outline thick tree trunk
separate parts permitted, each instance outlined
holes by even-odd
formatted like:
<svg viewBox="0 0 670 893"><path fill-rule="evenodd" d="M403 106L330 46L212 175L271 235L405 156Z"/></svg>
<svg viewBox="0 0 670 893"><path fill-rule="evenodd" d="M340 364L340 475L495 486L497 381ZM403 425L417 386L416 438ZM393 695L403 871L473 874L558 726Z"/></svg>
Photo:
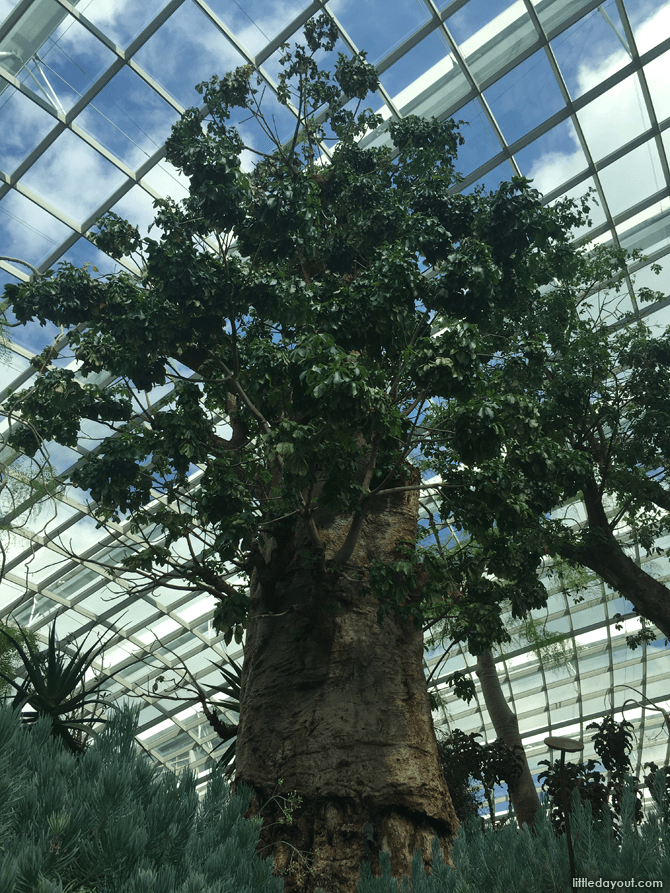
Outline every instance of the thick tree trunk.
<svg viewBox="0 0 670 893"><path fill-rule="evenodd" d="M656 625L663 635L670 640L670 592L665 584L658 581L641 568L615 543L604 543L579 557L580 563L594 571L607 583L633 604L639 614Z"/></svg>
<svg viewBox="0 0 670 893"><path fill-rule="evenodd" d="M535 785L523 749L517 718L510 708L504 695L496 670L492 652L488 649L477 656L476 672L481 684L485 703L498 738L502 739L509 748L519 744L522 748L523 762L520 776L513 782L508 785L509 795L513 805L517 820L520 825L532 824L540 804Z"/></svg>
<svg viewBox="0 0 670 893"><path fill-rule="evenodd" d="M583 493L591 536L589 544L577 546L567 542L560 550L562 557L573 560L594 571L607 583L632 603L640 615L655 624L665 637L670 639L670 589L640 568L622 549L611 531L596 482L592 481L583 488Z"/></svg>
<svg viewBox="0 0 670 893"><path fill-rule="evenodd" d="M363 859L370 859L374 875L379 873L379 852L388 847L394 876L409 874L413 853L418 846L428 868L433 837L438 838L444 857L459 824L440 768L422 660L422 633L390 616L377 624L378 602L359 591L371 558L393 559L399 540L414 541L418 503L416 491L376 500L366 514L356 548L342 575L325 574L305 533L294 533L283 545L271 540L263 549L267 568L254 572L251 583L252 608L245 641L240 716L236 754L236 783L250 783L254 791L248 816L260 813L264 817L258 854L274 856L276 872L284 876L286 893L355 893ZM316 524L329 558L341 547L351 521L330 517ZM282 822L281 797L294 790L301 799L291 824Z"/></svg>

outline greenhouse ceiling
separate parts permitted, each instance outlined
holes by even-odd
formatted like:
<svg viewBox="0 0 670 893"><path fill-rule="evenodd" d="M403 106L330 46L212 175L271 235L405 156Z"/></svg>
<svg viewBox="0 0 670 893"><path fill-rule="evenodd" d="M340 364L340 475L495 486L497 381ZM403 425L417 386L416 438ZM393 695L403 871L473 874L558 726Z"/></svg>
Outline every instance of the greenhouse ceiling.
<svg viewBox="0 0 670 893"><path fill-rule="evenodd" d="M293 0L143 0L0 0L0 255L0 286L48 270L60 261L95 265L102 275L119 269L119 264L96 249L86 236L98 216L110 209L148 231L154 198L186 195L186 179L165 160L164 143L180 113L201 100L193 85L242 64L252 63L275 91L281 44L299 37L304 21L324 9L339 25L339 52L365 50L380 74L381 88L373 99L382 116L452 116L466 122L459 160L463 191L481 183L490 188L518 173L531 178L549 201L594 190L593 225L587 235L595 241L642 249L648 258L631 269L619 292L620 308L663 327L670 323L670 298L640 308L635 291L645 285L670 295L670 90L670 0L451 0L315 0L307 5ZM97 528L80 491L64 486L41 500L25 490L23 461L6 448L3 498L5 563L0 589L0 617L30 627L43 639L56 614L59 638L69 645L101 636L110 643L95 668L112 676L105 687L109 697L140 696L140 740L156 759L174 769L189 765L202 772L221 749L202 712L184 701L156 696L183 663L207 693L223 682L217 666L242 655L238 645L227 650L211 626L213 597L165 587L132 598L123 579L113 579L109 571L129 534L122 524L111 533ZM565 651L555 667L545 658L541 663L527 640L520 636L498 665L533 766L550 755L542 740L548 735L584 736L592 756L586 724L628 701L625 716L636 724L638 771L644 761L666 762L670 753L663 709L670 709L668 655L662 639L633 653L624 637L639 626L629 604L595 580L579 604L559 589L539 616L549 631L568 635ZM1 356L2 394L26 385L34 371L29 360L60 335L54 326L12 327ZM470 706L451 697L436 717L438 723L495 737L480 695ZM54 445L49 455L54 474L63 475L93 446L98 433L91 424L76 451ZM474 672L472 656L455 650L436 676L438 682L457 669ZM667 558L655 558L647 568L662 579L670 578ZM243 135L262 151L263 138L249 132ZM69 364L65 341L57 363ZM659 278L651 270L654 261L666 267ZM440 653L428 653L427 668L433 667Z"/></svg>

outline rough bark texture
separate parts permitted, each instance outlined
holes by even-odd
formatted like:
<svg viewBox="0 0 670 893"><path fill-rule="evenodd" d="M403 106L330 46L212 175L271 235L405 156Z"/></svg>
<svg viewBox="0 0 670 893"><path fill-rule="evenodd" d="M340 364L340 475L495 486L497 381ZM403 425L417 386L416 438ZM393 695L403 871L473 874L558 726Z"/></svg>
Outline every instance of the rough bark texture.
<svg viewBox="0 0 670 893"><path fill-rule="evenodd" d="M600 546L592 551L586 556L580 558L581 563L588 567L596 573L607 583L632 603L640 615L655 624L666 638L670 638L670 593L666 585L658 581L639 567L617 544L613 543Z"/></svg>
<svg viewBox="0 0 670 893"><path fill-rule="evenodd" d="M519 745L523 748L516 715L511 710L504 695L496 670L492 652L488 650L481 653L477 658L476 672L482 686L482 691L489 714L498 738L502 739L509 748ZM522 825L527 823L532 824L540 804L536 789L524 752L522 770L520 776L507 786L518 822Z"/></svg>
<svg viewBox="0 0 670 893"><path fill-rule="evenodd" d="M596 534L588 548L581 547L577 549L568 543L561 551L563 557L577 561L595 572L607 583L632 603L640 615L655 624L665 637L670 638L670 592L667 587L640 568L621 548L611 530L602 502L601 496L595 481L585 486L583 492L589 527Z"/></svg>
<svg viewBox="0 0 670 893"><path fill-rule="evenodd" d="M252 608L245 642L240 716L236 756L236 781L250 784L254 790L248 816L261 812L264 818L258 854L274 856L276 872L284 876L286 893L355 893L362 861L369 858L374 874L379 874L379 852L388 847L394 876L409 875L414 848L419 847L428 868L433 837L438 836L444 857L459 824L440 768L422 661L423 637L410 623L387 617L380 626L376 618L378 603L359 591L371 558L396 558L397 542L414 540L418 505L416 491L375 500L366 515L354 553L341 576L323 574L302 528L283 543L267 542L263 550L267 569L254 573L251 583ZM351 519L321 517L316 524L329 558L341 547ZM281 801L271 797L294 791L302 800L290 823L282 823Z"/></svg>

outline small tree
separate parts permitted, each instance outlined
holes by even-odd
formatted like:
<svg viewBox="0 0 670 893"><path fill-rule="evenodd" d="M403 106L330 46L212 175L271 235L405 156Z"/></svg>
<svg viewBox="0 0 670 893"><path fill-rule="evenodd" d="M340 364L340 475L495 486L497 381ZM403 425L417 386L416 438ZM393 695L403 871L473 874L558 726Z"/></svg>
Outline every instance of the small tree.
<svg viewBox="0 0 670 893"><path fill-rule="evenodd" d="M105 720L98 712L101 702L99 690L107 678L100 678L91 685L86 683L85 678L87 672L104 646L94 645L82 653L84 642L70 655L60 648L56 636L56 622L51 627L46 650L38 650L35 636L19 628L14 636L7 627L0 628L0 638L9 644L23 670L24 678L17 682L12 671L8 673L0 668L0 678L8 688L14 689L15 693L11 703L14 710L21 711L23 724L32 725L41 717L48 718L53 734L67 750L76 755L84 753L88 737L97 735L92 726Z"/></svg>
<svg viewBox="0 0 670 893"><path fill-rule="evenodd" d="M666 586L638 566L628 547L640 546L648 555L656 553L656 540L670 525L670 500L668 496L668 424L670 420L670 331L656 336L648 325L608 309L610 289L598 289L598 282L615 287L630 257L626 253L597 246L574 268L568 282L559 282L541 320L525 329L516 350L507 351L485 369L489 381L466 405L439 407L431 413L431 424L449 418L467 448L470 464L459 464L463 449L433 450L433 466L455 490L442 504L477 540L489 557L489 567L503 568L528 559L537 565L543 556L557 556L568 564L591 570L632 603L636 611L670 637L670 594ZM521 403L533 421L535 437L518 436L516 424L509 419L509 406ZM586 508L585 522L568 508L556 507L582 499ZM659 294L640 289L640 299L659 298Z"/></svg>
<svg viewBox="0 0 670 893"><path fill-rule="evenodd" d="M616 831L620 831L622 816L622 804L626 783L631 780L631 765L629 755L632 748L632 724L625 720L617 723L612 716L605 716L601 722L590 723L586 728L595 730L592 736L596 752L608 774L607 779L596 767L598 763L594 760L565 763L566 783L569 801L573 801L573 792L577 790L581 802L590 804L593 817L602 822L606 817ZM543 790L549 795L551 818L554 828L562 834L565 830L562 802L560 760L550 762L546 760L539 763L549 767L539 775ZM634 808L630 815L638 825L642 821L643 815L639 792L635 789L633 797ZM653 790L653 779L658 770L654 765L648 780L649 788Z"/></svg>
<svg viewBox="0 0 670 893"><path fill-rule="evenodd" d="M441 738L438 743L441 769L447 781L459 819L463 822L473 815L477 815L480 802L472 785L473 781L481 787L488 808L492 827L496 827L495 810L495 787L504 783L509 787L517 781L521 772L523 760L521 746L509 747L501 738L482 745L477 739L482 736L477 733L467 734L455 728L451 733Z"/></svg>

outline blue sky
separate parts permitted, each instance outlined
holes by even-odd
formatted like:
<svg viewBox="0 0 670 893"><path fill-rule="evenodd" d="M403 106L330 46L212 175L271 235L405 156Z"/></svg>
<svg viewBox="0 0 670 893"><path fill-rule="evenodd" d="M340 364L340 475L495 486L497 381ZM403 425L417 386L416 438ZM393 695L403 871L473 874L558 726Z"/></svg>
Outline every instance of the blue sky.
<svg viewBox="0 0 670 893"><path fill-rule="evenodd" d="M200 101L193 84L245 61L192 0L186 0L137 53L135 60L181 107ZM130 169L137 167L161 145L177 115L174 105L154 92L138 73L123 67L75 122ZM73 133L61 134L22 180L25 184L80 225L123 180L123 174ZM562 107L562 98L543 50L535 53L484 93L506 139L513 142ZM552 46L571 96L577 98L629 61L611 25L595 10L553 40ZM41 51L51 83L67 110L112 61L113 54L76 22L67 18ZM400 40L429 20L425 6L417 0L398 3L392 16L383 14L382 0L361 4L346 0L331 0L330 6L358 47L367 47L373 62L387 54ZM579 112L579 119L597 161L649 125L636 74ZM584 167L585 160L570 122L564 122L518 156L523 168L542 190L551 189ZM10 124L0 145L0 168L9 174L52 129L55 118L10 88L0 95L0 112ZM216 0L209 4L250 52L256 52L300 11L300 3L284 0L275 3ZM0 203L0 237L25 247L25 259L40 260L63 232L63 224L46 219L42 210L7 196ZM164 5L164 0L130 5L129 0L80 0L78 8L120 46L125 47ZM393 97L413 79L448 56L448 48L435 32L381 76L383 83ZM626 209L632 189L652 194L661 167L655 147L646 147L649 172L640 177L639 158L635 159L637 174L632 180L630 159L602 176L617 211ZM470 122L458 167L466 174L500 151L489 124L478 103L471 103L457 114ZM478 31L504 12L506 21L517 14L519 5L502 0L472 0L446 21L451 32L460 41L478 40ZM669 6L635 0L627 5L639 47L648 47L670 32ZM664 58L648 67L649 88L659 104L661 119L670 111ZM141 222L149 220L151 200L127 197L120 205L142 207ZM613 0L603 5L615 28L623 29ZM173 171L153 178L173 190L178 175ZM281 136L289 132L291 122L275 109ZM262 139L246 125L245 136L263 149ZM0 14L7 14L15 0L0 0ZM265 66L272 76L277 72L275 57ZM611 126L616 117L626 120L627 127ZM501 175L509 176L509 166L502 166Z"/></svg>
<svg viewBox="0 0 670 893"><path fill-rule="evenodd" d="M358 49L366 51L368 61L375 65L386 55L430 19L427 7L415 1L396 3L390 15L388 0L368 0L364 3L353 4L348 0L331 0L330 7Z"/></svg>
<svg viewBox="0 0 670 893"><path fill-rule="evenodd" d="M163 143L181 107L200 102L194 84L245 60L193 0L186 0L135 55L135 62L166 94L161 97L137 71L123 66L78 116L74 124L132 171L145 162ZM65 130L54 139L37 162L22 176L22 182L46 207L11 189L0 201L0 241L2 251L39 264L69 234L68 219L81 226L125 179L124 173L76 134ZM604 3L611 24L596 9L552 40L552 47L571 98L578 99L629 61L615 30L624 33L614 0ZM563 107L562 96L544 51L539 50L486 90L484 96L506 139L513 143ZM113 53L76 21L67 18L40 51L48 77L66 111L114 59ZM596 162L650 126L639 77L635 73L576 113ZM358 47L368 49L371 61L380 59L430 18L421 0L404 0L395 5L393 15L383 15L389 6L381 0L371 0L363 6L350 0L330 0L329 6ZM10 175L39 143L57 133L57 117L10 87L0 93L0 169ZM542 192L550 191L587 168L573 123L568 117L516 155L518 164ZM257 52L302 10L300 0L211 0L209 6L252 54ZM617 214L663 187L663 171L656 144L652 140L600 172L611 213ZM78 9L120 46L125 48L164 6L167 0L148 0L139 5L128 0L79 0ZM451 62L446 40L435 31L382 75L382 83L393 99L421 74L427 83ZM452 35L472 49L482 40L480 32L495 18L508 24L526 15L522 4L498 0L472 0L446 20ZM466 176L500 152L500 145L480 103L473 99L455 114L468 122L457 168ZM628 0L627 6L637 46L644 51L670 35L670 2ZM647 82L661 121L670 116L670 64L663 55L646 67ZM147 231L153 215L151 194L139 184L128 190L113 208ZM164 160L143 179L150 191L178 198L185 194L186 180ZM66 255L72 262L92 261L107 273L116 265L80 238ZM264 151L271 145L251 122L240 122L240 130L249 143ZM282 139L289 135L294 122L276 102L271 111ZM513 172L507 161L480 178L490 189ZM276 76L279 50L263 66L270 76ZM12 9L16 0L0 0L0 19ZM49 204L66 216L62 222L48 212ZM654 214L665 213L667 200L654 204ZM580 196L590 184L586 179L572 193ZM597 222L604 219L602 209L593 209ZM347 50L341 40L335 52Z"/></svg>

